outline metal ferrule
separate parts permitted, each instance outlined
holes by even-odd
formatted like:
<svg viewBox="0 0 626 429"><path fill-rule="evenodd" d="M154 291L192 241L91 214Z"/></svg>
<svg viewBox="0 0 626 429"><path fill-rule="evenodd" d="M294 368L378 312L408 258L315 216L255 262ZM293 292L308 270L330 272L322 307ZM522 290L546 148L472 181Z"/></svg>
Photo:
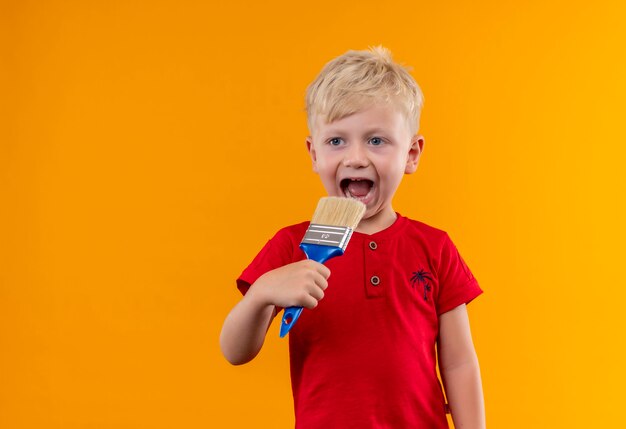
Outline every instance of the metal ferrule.
<svg viewBox="0 0 626 429"><path fill-rule="evenodd" d="M302 243L306 243L327 246L338 247L345 251L346 248L353 231L351 228L347 227L332 226L315 224L310 224L302 241Z"/></svg>

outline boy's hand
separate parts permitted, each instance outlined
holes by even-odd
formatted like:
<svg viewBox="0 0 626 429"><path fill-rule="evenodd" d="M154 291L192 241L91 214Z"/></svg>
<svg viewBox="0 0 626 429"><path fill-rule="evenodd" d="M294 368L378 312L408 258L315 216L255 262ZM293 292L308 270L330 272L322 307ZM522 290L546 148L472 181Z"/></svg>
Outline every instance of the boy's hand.
<svg viewBox="0 0 626 429"><path fill-rule="evenodd" d="M311 309L317 306L319 301L324 297L324 291L328 286L327 280L330 275L330 270L325 266L313 260L304 260L292 263L268 272L258 278L251 287L250 291L255 295L258 300L264 304L282 307L298 306Z"/></svg>

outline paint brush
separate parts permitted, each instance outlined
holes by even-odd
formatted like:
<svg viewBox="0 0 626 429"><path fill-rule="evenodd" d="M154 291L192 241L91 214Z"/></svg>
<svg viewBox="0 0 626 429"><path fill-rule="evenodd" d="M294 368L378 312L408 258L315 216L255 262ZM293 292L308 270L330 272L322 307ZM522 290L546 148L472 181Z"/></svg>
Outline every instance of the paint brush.
<svg viewBox="0 0 626 429"><path fill-rule="evenodd" d="M311 222L299 247L304 251L308 259L323 263L333 257L343 255L353 232L359 223L365 212L366 208L363 203L355 199L335 197L323 197L319 201ZM303 307L289 307L284 310L280 331L280 338L284 337L294 325L302 312Z"/></svg>

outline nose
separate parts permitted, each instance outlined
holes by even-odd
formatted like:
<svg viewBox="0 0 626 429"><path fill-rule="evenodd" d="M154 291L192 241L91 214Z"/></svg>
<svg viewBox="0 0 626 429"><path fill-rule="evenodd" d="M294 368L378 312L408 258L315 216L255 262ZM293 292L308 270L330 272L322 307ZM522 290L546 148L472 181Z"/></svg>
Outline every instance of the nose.
<svg viewBox="0 0 626 429"><path fill-rule="evenodd" d="M344 167L359 168L363 168L369 166L369 160L367 156L366 149L362 145L358 144L351 144L345 152L343 163Z"/></svg>

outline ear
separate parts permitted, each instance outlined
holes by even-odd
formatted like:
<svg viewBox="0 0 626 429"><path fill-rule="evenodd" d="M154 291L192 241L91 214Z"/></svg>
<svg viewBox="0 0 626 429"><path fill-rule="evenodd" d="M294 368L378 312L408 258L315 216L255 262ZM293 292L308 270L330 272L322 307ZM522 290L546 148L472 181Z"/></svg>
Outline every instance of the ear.
<svg viewBox="0 0 626 429"><path fill-rule="evenodd" d="M409 150L407 156L407 162L405 168L405 174L410 174L414 173L417 169L418 164L420 156L423 150L424 144L424 140L423 136L419 135L415 135L411 140Z"/></svg>
<svg viewBox="0 0 626 429"><path fill-rule="evenodd" d="M313 142L312 136L307 136L306 141L306 146L310 156L311 156L313 171L318 174L317 163L317 158L315 148Z"/></svg>

